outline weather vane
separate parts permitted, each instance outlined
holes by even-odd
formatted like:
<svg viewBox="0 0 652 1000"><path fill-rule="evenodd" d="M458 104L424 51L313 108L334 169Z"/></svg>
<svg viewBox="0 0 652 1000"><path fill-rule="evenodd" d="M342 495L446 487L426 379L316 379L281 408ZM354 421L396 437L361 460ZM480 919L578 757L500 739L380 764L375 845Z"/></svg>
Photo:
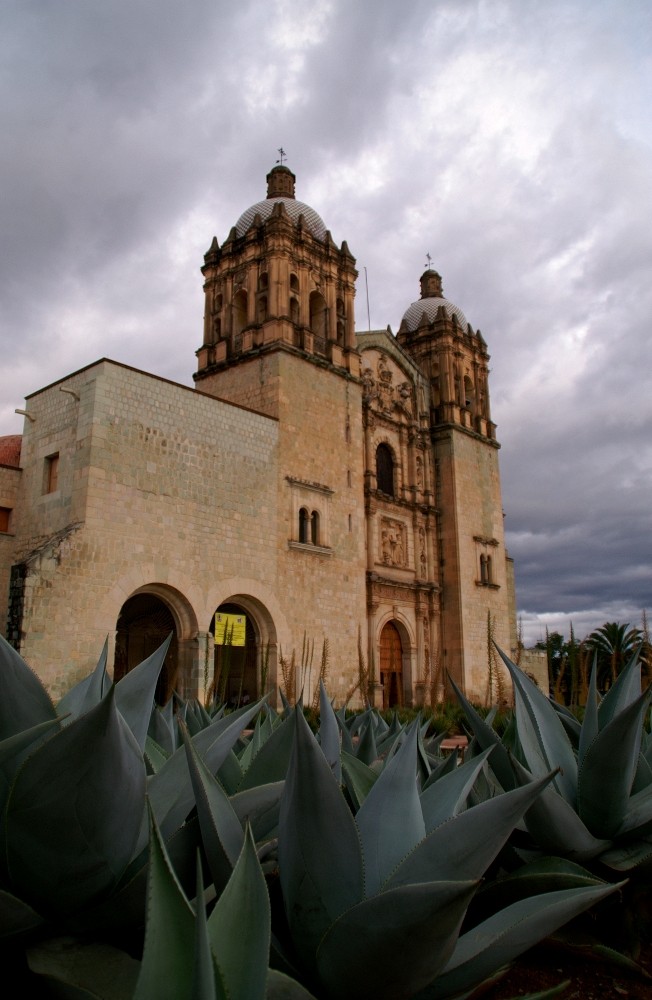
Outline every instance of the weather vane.
<svg viewBox="0 0 652 1000"><path fill-rule="evenodd" d="M285 152L283 148L281 147L277 150L278 152L280 157L277 161L276 160L277 164L283 165L284 159L288 158L287 157Z"/></svg>
<svg viewBox="0 0 652 1000"><path fill-rule="evenodd" d="M426 254L426 259L427 261L426 266L426 270L430 269L432 258L428 251Z"/></svg>

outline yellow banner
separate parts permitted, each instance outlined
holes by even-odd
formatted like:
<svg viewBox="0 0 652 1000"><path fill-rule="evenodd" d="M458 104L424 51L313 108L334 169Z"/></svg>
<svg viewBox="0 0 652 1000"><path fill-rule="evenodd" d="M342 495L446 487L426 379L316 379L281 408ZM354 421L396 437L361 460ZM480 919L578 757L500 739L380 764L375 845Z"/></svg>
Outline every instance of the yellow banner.
<svg viewBox="0 0 652 1000"><path fill-rule="evenodd" d="M244 646L246 635L246 615L240 615L220 613L215 613L215 643L219 645Z"/></svg>

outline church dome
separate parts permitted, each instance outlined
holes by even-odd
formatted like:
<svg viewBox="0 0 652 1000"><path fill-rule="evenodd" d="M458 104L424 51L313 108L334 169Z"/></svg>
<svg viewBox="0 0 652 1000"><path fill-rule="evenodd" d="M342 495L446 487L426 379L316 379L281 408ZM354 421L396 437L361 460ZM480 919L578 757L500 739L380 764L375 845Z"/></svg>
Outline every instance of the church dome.
<svg viewBox="0 0 652 1000"><path fill-rule="evenodd" d="M436 271L428 269L422 276L421 281L422 297L410 305L403 315L401 325L410 332L415 331L418 327L424 312L431 323L436 318L439 308L443 307L451 319L454 315L459 323L465 330L468 324L465 316L461 309L442 295L441 277Z"/></svg>
<svg viewBox="0 0 652 1000"><path fill-rule="evenodd" d="M302 202L295 199L294 194L295 175L285 166L276 165L267 176L268 192L267 198L254 204L241 214L236 224L236 234L239 238L248 230L258 213L264 223L271 215L277 203L281 203L291 220L296 223L300 215L304 216L305 224L307 228L315 238L323 242L326 232L326 226L317 212L309 206Z"/></svg>

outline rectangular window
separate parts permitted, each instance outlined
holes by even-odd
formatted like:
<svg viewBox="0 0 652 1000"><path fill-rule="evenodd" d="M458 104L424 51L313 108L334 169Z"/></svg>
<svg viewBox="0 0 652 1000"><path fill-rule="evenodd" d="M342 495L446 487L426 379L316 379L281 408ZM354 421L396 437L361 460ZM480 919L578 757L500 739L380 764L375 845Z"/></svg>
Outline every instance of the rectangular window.
<svg viewBox="0 0 652 1000"><path fill-rule="evenodd" d="M58 480L59 452L46 457L45 461L43 493L54 493L58 488Z"/></svg>
<svg viewBox="0 0 652 1000"><path fill-rule="evenodd" d="M7 533L9 530L10 518L11 512L11 508L4 507L0 507L0 533Z"/></svg>

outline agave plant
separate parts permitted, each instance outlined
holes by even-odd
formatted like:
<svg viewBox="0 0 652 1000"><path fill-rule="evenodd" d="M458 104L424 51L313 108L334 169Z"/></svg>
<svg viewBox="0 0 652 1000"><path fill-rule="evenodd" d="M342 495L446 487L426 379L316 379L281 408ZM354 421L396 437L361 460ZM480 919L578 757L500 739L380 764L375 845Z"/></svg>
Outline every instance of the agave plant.
<svg viewBox="0 0 652 1000"><path fill-rule="evenodd" d="M527 813L524 821L535 844L543 851L584 863L597 859L616 870L629 871L652 860L652 743L643 725L652 697L652 687L642 692L640 664L634 656L602 699L598 696L595 668L592 673L584 717L581 725L567 713L561 712L517 666L500 652L513 681L515 700L515 734L506 746L457 690L479 749L494 748L490 765L503 788L512 788L559 767L558 774Z"/></svg>
<svg viewBox="0 0 652 1000"><path fill-rule="evenodd" d="M554 776L550 774L471 808L461 809L475 776L468 770L444 806L437 802L437 782L420 792L417 783L418 726L413 725L370 788L354 816L333 773L332 761L325 756L301 714L296 712L294 749L281 804L279 831L279 867L288 934L279 944L285 963L319 996L346 998L359 996L440 998L464 996L491 973L615 888L589 876L586 884L520 899L460 936L461 924L482 876L520 819Z"/></svg>

